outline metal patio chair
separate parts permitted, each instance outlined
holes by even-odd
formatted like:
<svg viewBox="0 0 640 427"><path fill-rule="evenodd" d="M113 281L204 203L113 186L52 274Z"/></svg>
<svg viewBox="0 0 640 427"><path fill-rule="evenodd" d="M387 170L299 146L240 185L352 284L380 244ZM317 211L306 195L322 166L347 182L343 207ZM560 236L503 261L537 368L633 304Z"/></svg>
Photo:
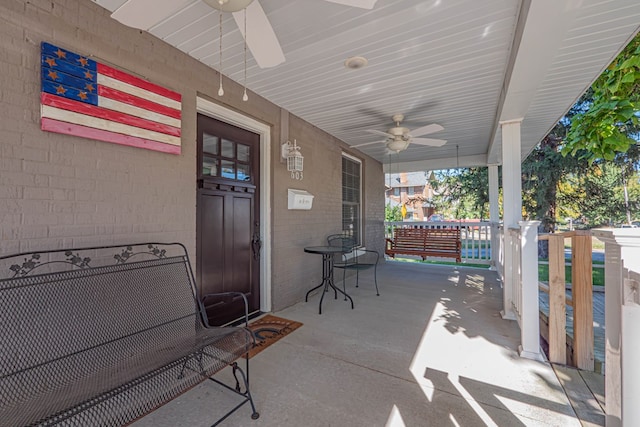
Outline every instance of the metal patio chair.
<svg viewBox="0 0 640 427"><path fill-rule="evenodd" d="M344 249L344 254L334 254L333 267L343 269L343 289L346 294L346 270L354 270L356 273L356 287L358 287L359 281L359 271L374 268L374 281L376 289L376 295L380 296L377 283L377 266L379 259L379 253L375 251L358 248L354 238L344 234L336 234L327 236L327 241L330 246L341 247Z"/></svg>

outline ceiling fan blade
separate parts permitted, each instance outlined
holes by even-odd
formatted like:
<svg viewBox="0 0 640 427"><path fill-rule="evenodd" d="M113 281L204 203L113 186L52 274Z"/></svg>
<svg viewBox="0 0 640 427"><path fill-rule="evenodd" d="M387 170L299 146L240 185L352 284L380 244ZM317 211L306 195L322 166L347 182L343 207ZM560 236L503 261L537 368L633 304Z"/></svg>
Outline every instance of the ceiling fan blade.
<svg viewBox="0 0 640 427"><path fill-rule="evenodd" d="M247 45L257 63L260 68L268 68L276 66L284 62L285 58L281 46L273 29L264 11L259 2L255 0L246 8L247 26L248 37L244 33L244 11L234 12L233 16L241 32L247 43Z"/></svg>
<svg viewBox="0 0 640 427"><path fill-rule="evenodd" d="M392 138L395 136L393 135L382 131L370 129L368 130L366 130L366 132L378 135L380 135Z"/></svg>
<svg viewBox="0 0 640 427"><path fill-rule="evenodd" d="M111 14L112 18L127 26L147 31L155 25L165 19L192 2L192 0L160 1L153 0L128 0Z"/></svg>
<svg viewBox="0 0 640 427"><path fill-rule="evenodd" d="M406 119L405 120L405 124L412 122L412 117L420 113L420 114L432 109L440 104L439 100L430 99L425 101L419 102L419 101L415 104L410 106L408 110L404 110Z"/></svg>
<svg viewBox="0 0 640 427"><path fill-rule="evenodd" d="M349 6L361 8L366 9L371 9L374 7L377 0L325 0L335 3Z"/></svg>
<svg viewBox="0 0 640 427"><path fill-rule="evenodd" d="M389 121L389 117L386 113L378 111L374 109L367 107L358 107L356 112L361 113L370 116L376 120L376 122L380 122L385 123Z"/></svg>
<svg viewBox="0 0 640 427"><path fill-rule="evenodd" d="M361 144L353 145L352 144L351 148L358 148L364 146L372 145L374 144L378 144L386 142L387 141L376 141L374 142L370 142Z"/></svg>
<svg viewBox="0 0 640 427"><path fill-rule="evenodd" d="M444 130L444 127L436 123L418 128L410 131L411 136L420 136L425 135Z"/></svg>
<svg viewBox="0 0 640 427"><path fill-rule="evenodd" d="M439 147L443 145L448 141L439 139L424 138L414 138L410 139L410 144Z"/></svg>

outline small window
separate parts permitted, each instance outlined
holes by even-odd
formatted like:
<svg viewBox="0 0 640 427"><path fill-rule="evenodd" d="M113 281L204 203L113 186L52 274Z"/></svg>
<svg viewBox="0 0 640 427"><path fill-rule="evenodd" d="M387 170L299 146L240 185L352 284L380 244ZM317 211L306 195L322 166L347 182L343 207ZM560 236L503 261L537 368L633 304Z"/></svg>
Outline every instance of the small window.
<svg viewBox="0 0 640 427"><path fill-rule="evenodd" d="M353 237L357 244L361 245L361 221L362 215L361 208L361 162L357 159L343 154L342 161L342 225L343 233Z"/></svg>

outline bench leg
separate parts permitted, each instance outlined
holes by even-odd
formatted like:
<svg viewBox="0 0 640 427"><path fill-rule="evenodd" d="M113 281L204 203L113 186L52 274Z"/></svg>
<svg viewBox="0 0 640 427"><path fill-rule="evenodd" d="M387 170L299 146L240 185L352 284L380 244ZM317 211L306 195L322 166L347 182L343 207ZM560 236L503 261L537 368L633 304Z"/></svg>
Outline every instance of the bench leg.
<svg viewBox="0 0 640 427"><path fill-rule="evenodd" d="M376 289L376 295L379 296L380 296L377 283L377 265L378 264L374 265L374 281Z"/></svg>
<svg viewBox="0 0 640 427"><path fill-rule="evenodd" d="M235 361L232 366L233 368L233 374L236 381L236 390L240 393L240 388L238 379L237 372L239 372L242 378L245 388L245 394L250 404L252 409L252 413L251 418L255 420L259 418L259 414L256 410L252 397L250 393L248 379L242 369L238 366Z"/></svg>
<svg viewBox="0 0 640 427"><path fill-rule="evenodd" d="M249 383L244 371L237 365L237 361L229 365L232 367L234 377L236 381L235 389L216 379L211 376L209 379L223 386L228 389L233 391L245 398L242 402L237 405L221 418L216 421L211 427L217 426L239 408L248 402L250 403L252 410L251 418L254 420L258 419L260 415L256 410L249 388ZM237 373L239 372L246 391L241 392L241 388Z"/></svg>

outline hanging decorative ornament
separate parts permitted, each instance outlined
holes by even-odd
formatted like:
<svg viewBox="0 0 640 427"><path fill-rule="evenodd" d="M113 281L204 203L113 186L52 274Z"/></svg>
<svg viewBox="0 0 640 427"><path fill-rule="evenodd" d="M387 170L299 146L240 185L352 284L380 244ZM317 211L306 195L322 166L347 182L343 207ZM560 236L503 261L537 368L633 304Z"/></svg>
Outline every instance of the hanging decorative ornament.
<svg viewBox="0 0 640 427"><path fill-rule="evenodd" d="M223 33L222 26L222 11L220 11L219 14L219 28L220 32L219 37L219 71L218 69L219 75L219 88L218 93L219 97L224 95L224 90L222 84L222 37Z"/></svg>
<svg viewBox="0 0 640 427"><path fill-rule="evenodd" d="M246 7L244 10L244 91L242 99L244 102L248 101L248 97L246 88L247 76L247 36L248 38L247 29L247 16Z"/></svg>

